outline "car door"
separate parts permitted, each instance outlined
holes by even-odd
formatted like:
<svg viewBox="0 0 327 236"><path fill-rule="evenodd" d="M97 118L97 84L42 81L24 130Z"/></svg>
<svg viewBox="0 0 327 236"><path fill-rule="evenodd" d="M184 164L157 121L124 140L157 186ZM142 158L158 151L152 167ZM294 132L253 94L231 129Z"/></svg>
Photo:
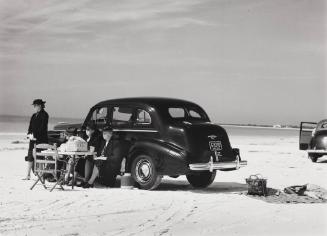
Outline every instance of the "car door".
<svg viewBox="0 0 327 236"><path fill-rule="evenodd" d="M299 141L299 149L301 150L305 150L309 149L311 140L313 135L314 130L316 129L317 123L313 122L301 122L300 126Z"/></svg>

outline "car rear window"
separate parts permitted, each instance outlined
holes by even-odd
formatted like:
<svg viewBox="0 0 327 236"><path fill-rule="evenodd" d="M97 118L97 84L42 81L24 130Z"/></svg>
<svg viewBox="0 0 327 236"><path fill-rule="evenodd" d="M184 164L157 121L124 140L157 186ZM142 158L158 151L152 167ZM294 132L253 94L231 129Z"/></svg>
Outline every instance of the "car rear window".
<svg viewBox="0 0 327 236"><path fill-rule="evenodd" d="M202 118L200 114L198 114L200 113L192 109L189 110L189 115L194 118Z"/></svg>
<svg viewBox="0 0 327 236"><path fill-rule="evenodd" d="M185 107L169 107L168 110L168 112L171 118L183 120L205 120L207 119L205 114L200 110L192 107L193 108Z"/></svg>

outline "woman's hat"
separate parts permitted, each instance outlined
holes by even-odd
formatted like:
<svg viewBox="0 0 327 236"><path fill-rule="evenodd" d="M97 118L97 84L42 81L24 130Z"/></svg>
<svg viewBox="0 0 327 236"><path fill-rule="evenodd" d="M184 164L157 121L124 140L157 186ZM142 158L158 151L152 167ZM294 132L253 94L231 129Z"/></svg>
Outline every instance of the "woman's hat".
<svg viewBox="0 0 327 236"><path fill-rule="evenodd" d="M42 105L46 103L46 102L41 99L35 99L32 104L33 105Z"/></svg>
<svg viewBox="0 0 327 236"><path fill-rule="evenodd" d="M110 132L111 131L112 133L113 129L111 125L108 125L104 127L102 131L104 132L109 131Z"/></svg>

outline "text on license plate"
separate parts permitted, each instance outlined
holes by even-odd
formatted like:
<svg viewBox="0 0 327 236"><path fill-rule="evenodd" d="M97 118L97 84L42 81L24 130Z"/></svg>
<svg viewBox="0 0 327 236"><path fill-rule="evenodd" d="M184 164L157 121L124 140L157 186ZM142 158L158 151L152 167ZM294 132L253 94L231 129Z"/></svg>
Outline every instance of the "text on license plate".
<svg viewBox="0 0 327 236"><path fill-rule="evenodd" d="M209 141L209 146L211 151L218 151L222 150L222 146L221 141Z"/></svg>

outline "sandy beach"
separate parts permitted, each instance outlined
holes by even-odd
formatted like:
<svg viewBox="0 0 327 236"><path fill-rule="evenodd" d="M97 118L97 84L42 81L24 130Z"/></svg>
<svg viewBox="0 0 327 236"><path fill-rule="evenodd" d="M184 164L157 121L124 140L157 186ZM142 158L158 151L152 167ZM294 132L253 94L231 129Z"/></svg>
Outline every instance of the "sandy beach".
<svg viewBox="0 0 327 236"><path fill-rule="evenodd" d="M306 153L298 150L298 139L297 132L293 131L283 135L284 130L277 133L273 130L251 131L251 135L240 127L241 131L229 130L232 146L240 148L243 159L248 160L248 166L237 171L227 172L218 172L214 183L206 189L196 190L189 185L185 177L180 177L176 179L165 177L156 191L131 190L116 188L106 188L99 185L92 189L75 188L74 190L68 187L63 191L57 189L51 192L44 190L41 185L37 185L33 191L29 190L33 182L21 180L25 173L25 166L24 157L27 151L27 143L11 144L16 140L23 140L23 136L16 134L0 134L0 192L0 235L161 235L327 235L327 203L301 203L280 201L276 198L269 201L263 197L252 197L247 195L247 187L245 180L249 175L260 173L268 179L268 187L282 190L286 187L292 185L315 184L327 189L327 158L322 158L316 163L312 163L307 157Z"/></svg>
<svg viewBox="0 0 327 236"><path fill-rule="evenodd" d="M327 0L240 0L236 1L222 0L66 0L0 0L0 236L99 236L171 236L291 236L327 236L327 155L316 160L327 146L327 129L322 119L327 119ZM86 143L73 138L60 149L62 155L78 154L67 151L75 150L97 152L102 160L107 159L112 162L98 168L104 184L110 184L114 170L119 172L121 160L127 160L127 167L145 190L156 187L163 173L175 174L188 172L184 161L191 165L192 171L222 169L229 170L246 162L233 162L238 150L226 150L225 132L207 122L212 122L225 128L233 148L239 148L242 161L246 160L248 165L238 170L217 172L214 182L205 189L192 188L185 176L163 177L160 185L152 191L122 188L120 175L114 188L108 188L96 182L88 188L66 186L49 191L55 183L48 183L48 191L39 183L30 191L37 178L33 173L30 180L25 180L28 164L25 160L28 150L27 132L40 143L63 141L54 130L74 136L85 130ZM267 196L249 196L246 178L258 174L267 179ZM195 187L212 180L213 175L203 172L189 178ZM116 131L126 143L126 147L108 139ZM99 145L96 129L105 130L105 146ZM301 140L302 149L309 147L312 161L308 157L307 152L299 150L299 130L304 130ZM42 155L56 155L45 150ZM227 163L213 163L216 158ZM83 169L84 161L76 169ZM128 155L136 159L123 159ZM292 193L292 188L301 193ZM202 165L207 159L210 164Z"/></svg>

